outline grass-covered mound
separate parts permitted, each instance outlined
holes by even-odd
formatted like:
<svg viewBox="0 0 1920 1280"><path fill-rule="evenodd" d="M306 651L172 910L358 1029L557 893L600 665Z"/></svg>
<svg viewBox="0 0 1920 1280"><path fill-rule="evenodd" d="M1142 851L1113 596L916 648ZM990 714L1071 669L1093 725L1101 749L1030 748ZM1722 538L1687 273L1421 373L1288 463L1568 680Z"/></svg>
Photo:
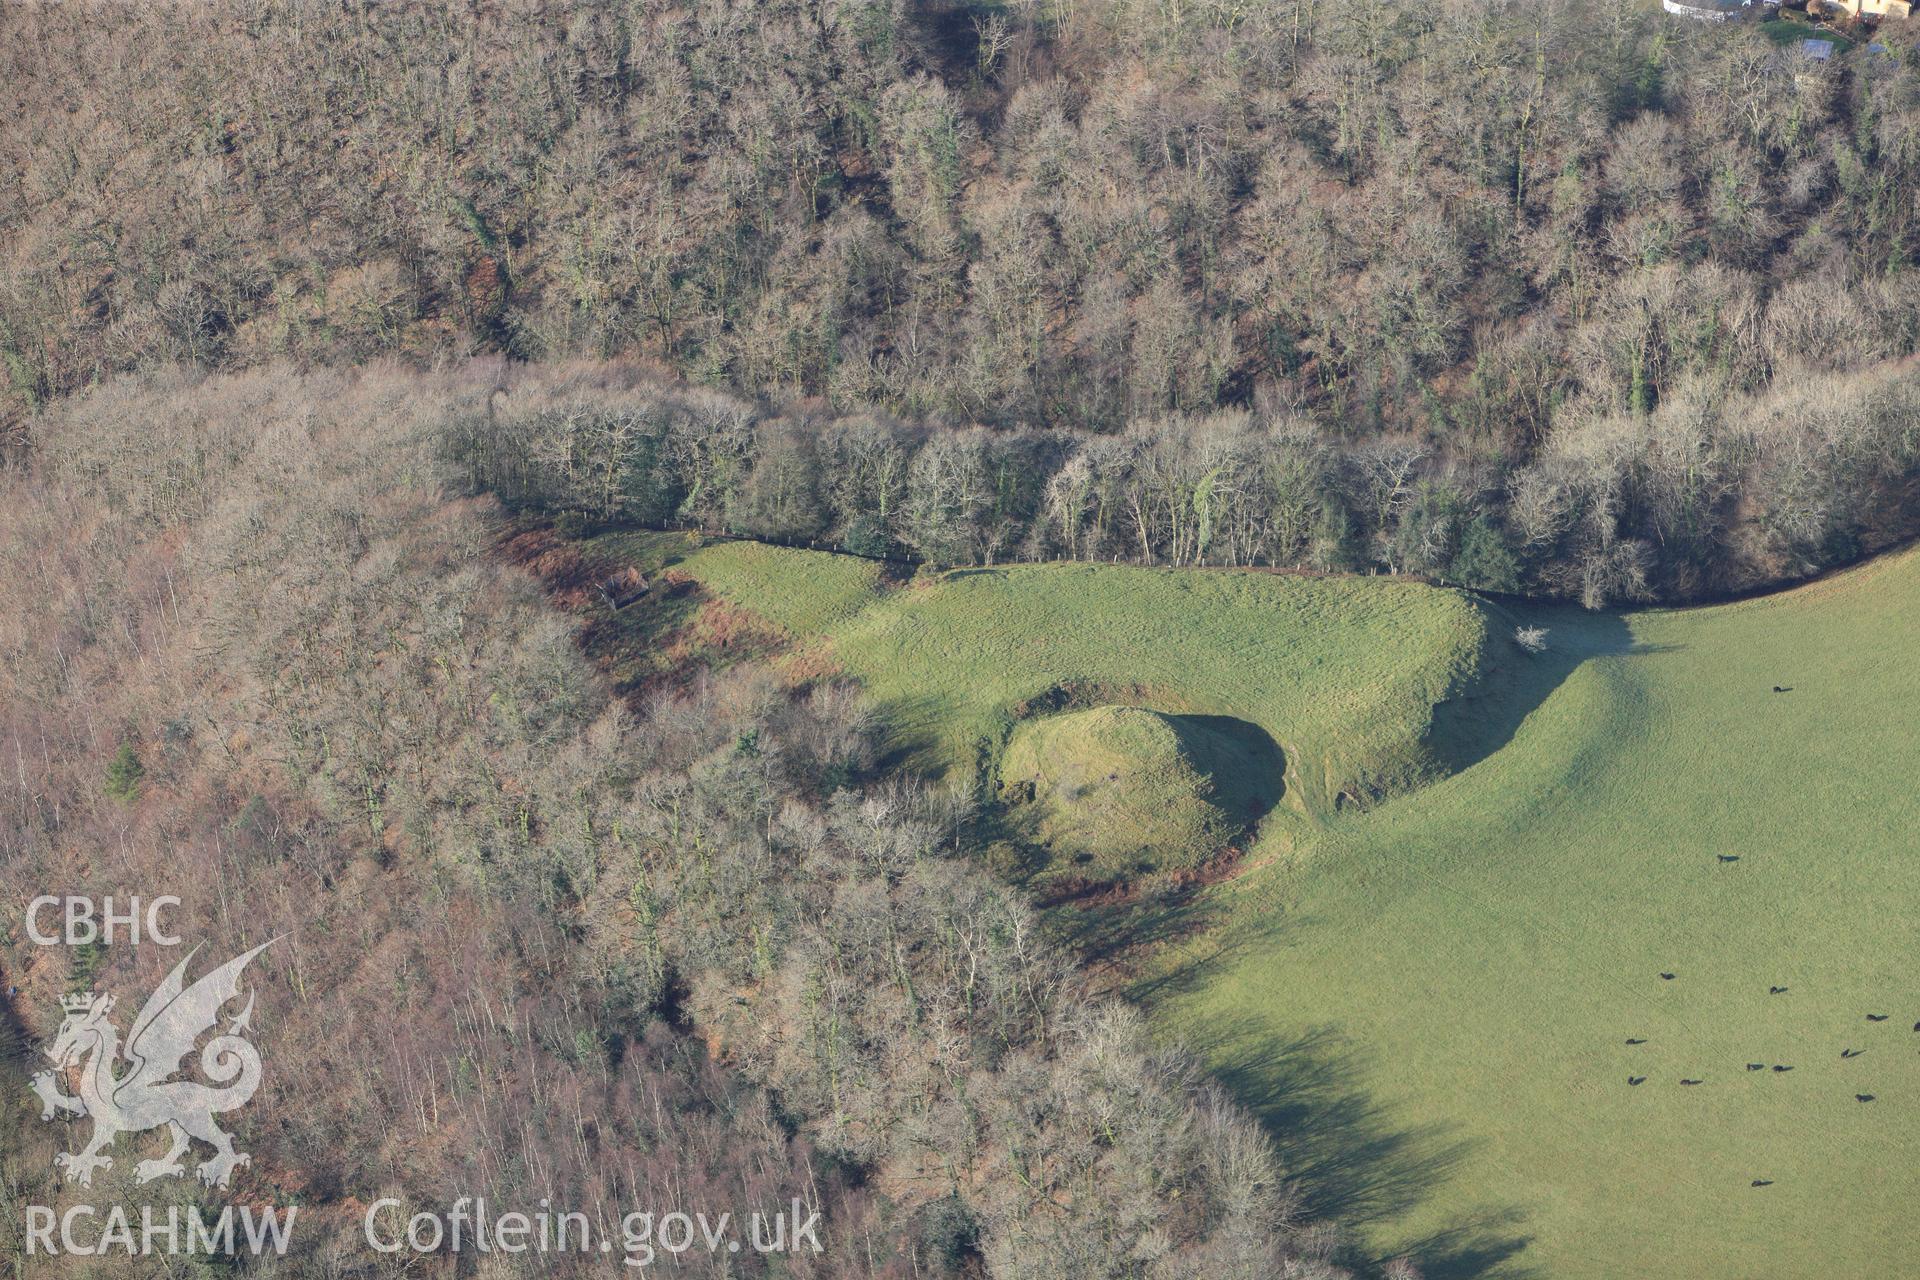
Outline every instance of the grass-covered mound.
<svg viewBox="0 0 1920 1280"><path fill-rule="evenodd" d="M1132 706L1102 706L1024 721L1012 733L1000 761L999 793L1008 824L1021 838L1051 855L1049 870L1094 880L1120 879L1147 872L1195 866L1239 837L1270 806L1281 785L1279 753L1257 728L1221 718L1178 716Z"/></svg>
<svg viewBox="0 0 1920 1280"><path fill-rule="evenodd" d="M1258 727L1286 754L1286 798L1262 836L1329 816L1338 808L1409 790L1446 773L1459 753L1435 740L1436 706L1477 683L1499 642L1485 606L1463 593L1400 580L1307 578L1263 573L1052 564L957 570L890 586L874 565L842 556L731 542L691 552L676 567L731 601L768 619L867 687L902 760L923 773L983 780L992 774L997 753L1035 700L1063 688L1125 689L1139 695L1122 699L1181 714L1236 717Z"/></svg>

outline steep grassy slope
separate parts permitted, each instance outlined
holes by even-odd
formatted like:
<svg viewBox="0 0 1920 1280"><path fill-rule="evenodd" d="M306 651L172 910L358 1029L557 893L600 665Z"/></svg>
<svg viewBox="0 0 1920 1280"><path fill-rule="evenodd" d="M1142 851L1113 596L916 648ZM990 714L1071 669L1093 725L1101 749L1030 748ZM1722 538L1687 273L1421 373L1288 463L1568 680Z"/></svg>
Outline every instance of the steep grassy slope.
<svg viewBox="0 0 1920 1280"><path fill-rule="evenodd" d="M1125 703L1175 712L1239 717L1267 732L1286 755L1286 812L1295 818L1332 813L1344 792L1357 798L1398 791L1435 776L1445 766L1427 741L1435 705L1475 679L1493 642L1486 611L1467 596L1410 583L1064 565L958 570L883 592L872 566L846 558L737 543L702 549L676 567L821 649L877 697L899 750L915 766L933 773L988 769L1017 718L1052 704Z"/></svg>
<svg viewBox="0 0 1920 1280"><path fill-rule="evenodd" d="M1920 1238L1911 1207L1920 1195L1920 933L1916 933L1920 678L1910 658L1920 626L1920 555L1910 554L1783 597L1694 612L1553 618L1555 653L1522 678L1556 685L1506 746L1463 773L1369 816L1337 822L1295 866L1261 872L1218 896L1238 924L1173 961L1152 989L1163 1024L1198 1037L1244 1098L1263 1107L1322 1210L1357 1223L1382 1254L1409 1246L1440 1262L1428 1275L1735 1278L1911 1275Z"/></svg>
<svg viewBox="0 0 1920 1280"><path fill-rule="evenodd" d="M878 562L853 557L809 552L752 542L720 542L701 548L679 566L711 589L752 609L778 627L797 637L810 637L846 620L876 600L881 589L883 566Z"/></svg>

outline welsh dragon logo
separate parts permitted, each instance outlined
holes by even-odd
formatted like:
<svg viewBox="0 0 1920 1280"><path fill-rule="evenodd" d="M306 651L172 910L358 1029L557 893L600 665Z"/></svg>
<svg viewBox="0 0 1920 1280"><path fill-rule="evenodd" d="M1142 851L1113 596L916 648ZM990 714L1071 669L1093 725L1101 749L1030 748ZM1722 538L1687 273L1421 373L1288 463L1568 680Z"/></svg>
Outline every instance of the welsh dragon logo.
<svg viewBox="0 0 1920 1280"><path fill-rule="evenodd" d="M250 1163L250 1156L235 1151L230 1137L215 1124L214 1116L240 1108L254 1095L263 1074L260 1054L247 1038L254 1000L199 1052L199 1069L219 1087L173 1078L204 1033L216 1027L222 1007L240 995L240 978L244 967L272 941L251 950L186 986L184 974L198 947L177 965L146 1002L133 1024L123 1051L118 1030L109 1019L114 997L89 994L63 997L66 1018L46 1052L56 1068L35 1074L31 1085L41 1100L43 1121L62 1113L84 1115L95 1121L91 1139L80 1153L61 1153L55 1160L69 1181L90 1187L95 1170L113 1167L107 1151L121 1133L139 1133L166 1126L173 1146L161 1159L140 1161L135 1170L138 1183L185 1174L182 1159L194 1138L214 1148L214 1156L199 1163L196 1174L207 1186L228 1186L234 1168ZM78 1067L79 1093L73 1097L60 1091L60 1076Z"/></svg>

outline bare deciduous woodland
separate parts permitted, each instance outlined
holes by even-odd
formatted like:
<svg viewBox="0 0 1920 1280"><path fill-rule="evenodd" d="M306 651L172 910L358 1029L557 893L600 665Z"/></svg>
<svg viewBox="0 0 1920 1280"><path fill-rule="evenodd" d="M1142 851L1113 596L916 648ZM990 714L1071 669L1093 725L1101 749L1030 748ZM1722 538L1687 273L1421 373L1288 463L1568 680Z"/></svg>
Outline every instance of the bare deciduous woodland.
<svg viewBox="0 0 1920 1280"><path fill-rule="evenodd" d="M33 466L8 472L0 515L6 598L37 602L7 615L0 689L6 907L17 916L37 886L100 896L145 883L180 887L180 933L253 942L286 935L261 961L278 1068L246 1123L255 1192L292 1197L325 1224L288 1275L374 1275L356 1209L384 1194L426 1206L469 1194L528 1205L542 1197L616 1219L630 1205L824 1206L832 1250L763 1264L820 1276L998 1275L1333 1276L1334 1235L1298 1224L1266 1138L1182 1053L1153 1044L1133 1011L1095 995L1018 895L967 857L957 798L873 774L871 728L853 691L822 683L800 696L753 667L631 704L612 700L533 579L490 558L495 510L439 483L442 421L493 385L492 365L427 380L391 369L302 377L280 367L205 382L176 374L113 384L36 421ZM88 979L131 993L151 989L176 957L147 948L39 950L10 936L5 968L25 1011ZM59 1196L50 1135L24 1106L23 1059L7 1063L5 1210ZM137 783L110 789L105 772L124 748L141 763ZM738 1275L741 1260L722 1254L687 1273Z"/></svg>
<svg viewBox="0 0 1920 1280"><path fill-rule="evenodd" d="M1308 1216L1266 1133L1186 1052L1155 1037L979 858L969 796L884 769L870 707L851 685L686 653L672 679L620 698L550 583L500 554L507 529L685 528L949 566L1052 559L1391 573L1590 606L1708 599L1798 580L1909 538L1920 524L1920 70L1906 23L1882 28L1888 52L1818 62L1749 28L1671 22L1624 0L908 3L904 0L518 1L462 6L216 0L202 5L0 5L0 720L0 989L0 1256L20 1266L19 1208L69 1198L50 1162L63 1136L27 1109L25 1046L66 991L150 992L176 957L132 948L37 950L15 927L35 893L179 892L181 933L249 944L285 935L257 964L276 1068L239 1129L255 1158L234 1195L299 1203L312 1227L292 1257L237 1266L299 1279L469 1274L355 1248L368 1202L554 1201L614 1219L630 1204L821 1208L832 1246L823 1257L686 1256L675 1275L1203 1279L1417 1274ZM113 1190L130 1203L216 1203L192 1183ZM604 1260L549 1257L472 1274L585 1274ZM103 1258L58 1274L144 1278L140 1259ZM169 1276L232 1275L229 1264L180 1260Z"/></svg>
<svg viewBox="0 0 1920 1280"><path fill-rule="evenodd" d="M757 405L712 484L560 494L567 505L846 541L938 559L1076 556L1392 570L1585 599L1694 598L1791 579L1904 537L1914 521L1911 355L1920 334L1915 258L1920 86L1900 23L1881 32L1893 54L1815 62L1746 28L1672 22L1616 0L1147 6L1112 0L980 8L819 0L815 3L543 6L14 6L3 17L7 125L0 133L0 352L13 422L47 398L154 359L206 367L502 351L519 360L637 355L697 387L731 388ZM820 454L826 423L903 452L865 486L916 487L916 507L848 508L844 454ZM660 390L627 435L657 440Z"/></svg>

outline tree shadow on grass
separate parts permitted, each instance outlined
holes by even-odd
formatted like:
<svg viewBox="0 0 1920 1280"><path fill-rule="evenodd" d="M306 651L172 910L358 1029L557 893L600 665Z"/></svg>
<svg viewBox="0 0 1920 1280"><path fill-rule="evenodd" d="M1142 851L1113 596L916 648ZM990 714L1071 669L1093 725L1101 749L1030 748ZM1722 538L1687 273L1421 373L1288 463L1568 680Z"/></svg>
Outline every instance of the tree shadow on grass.
<svg viewBox="0 0 1920 1280"><path fill-rule="evenodd" d="M1214 1075L1263 1122L1276 1144L1284 1171L1300 1191L1305 1216L1339 1223L1358 1238L1341 1262L1367 1275L1395 1255L1411 1258L1428 1280L1530 1280L1540 1274L1520 1258L1533 1239L1523 1231L1526 1212L1517 1206L1482 1209L1418 1238L1396 1242L1393 1252L1376 1258L1361 1243L1372 1229L1416 1209L1457 1173L1478 1145L1437 1125L1407 1127L1355 1082L1365 1078L1365 1053L1335 1026L1315 1026L1288 1037L1255 1018L1216 1024L1196 1046L1212 1065Z"/></svg>
<svg viewBox="0 0 1920 1280"><path fill-rule="evenodd" d="M1353 1238L1340 1262L1362 1276L1374 1276L1393 1257L1412 1258L1427 1280L1536 1280L1540 1273L1520 1258L1533 1239L1524 1229L1528 1213L1519 1206L1482 1207L1415 1238L1395 1240L1393 1249L1375 1256L1364 1244L1375 1229L1414 1211L1459 1172L1478 1145L1441 1125L1406 1126L1358 1083L1367 1077L1367 1050L1335 1025L1323 1025L1289 1032L1252 1016L1211 1022L1186 1037L1224 1087L1258 1117L1275 1142L1284 1172L1300 1193L1304 1217L1337 1223ZM1237 914L1218 892L1199 889L1146 902L1059 909L1049 914L1049 923L1090 960L1113 958L1136 946L1173 945L1180 957L1126 983L1127 998L1145 1005L1206 986L1244 957L1284 946L1288 920L1279 910Z"/></svg>
<svg viewBox="0 0 1920 1280"><path fill-rule="evenodd" d="M1112 900L1085 901L1054 907L1044 917L1053 938L1090 964L1124 963L1130 954L1156 957L1147 972L1130 974L1126 986L1129 998L1142 1003L1199 989L1243 956L1259 952L1271 939L1270 917L1263 914L1240 920L1232 903L1207 885L1191 884L1168 890Z"/></svg>
<svg viewBox="0 0 1920 1280"><path fill-rule="evenodd" d="M874 768L877 775L904 771L928 783L941 784L972 781L964 773L956 779L954 765L932 727L958 714L951 698L943 694L914 693L897 695L875 700L876 723L881 728ZM976 746L971 764L976 771L985 764L985 743Z"/></svg>
<svg viewBox="0 0 1920 1280"><path fill-rule="evenodd" d="M1543 1274L1518 1257L1530 1244L1532 1237L1519 1233L1527 1215L1519 1208L1480 1212L1444 1229L1405 1243L1399 1254L1418 1261L1425 1280L1528 1280Z"/></svg>
<svg viewBox="0 0 1920 1280"><path fill-rule="evenodd" d="M1365 1076L1363 1051L1337 1027L1313 1027L1284 1039L1256 1018L1215 1024L1198 1046L1213 1065L1213 1074L1259 1118L1279 1148L1284 1169L1299 1189L1306 1216L1339 1223L1364 1239L1370 1228L1412 1212L1456 1173L1477 1145L1439 1125L1405 1126L1355 1082ZM1521 1206L1480 1210L1416 1240L1405 1240L1379 1258L1357 1243L1343 1262L1364 1274L1395 1257L1409 1257L1429 1280L1529 1280L1540 1274L1518 1257L1532 1242Z"/></svg>

